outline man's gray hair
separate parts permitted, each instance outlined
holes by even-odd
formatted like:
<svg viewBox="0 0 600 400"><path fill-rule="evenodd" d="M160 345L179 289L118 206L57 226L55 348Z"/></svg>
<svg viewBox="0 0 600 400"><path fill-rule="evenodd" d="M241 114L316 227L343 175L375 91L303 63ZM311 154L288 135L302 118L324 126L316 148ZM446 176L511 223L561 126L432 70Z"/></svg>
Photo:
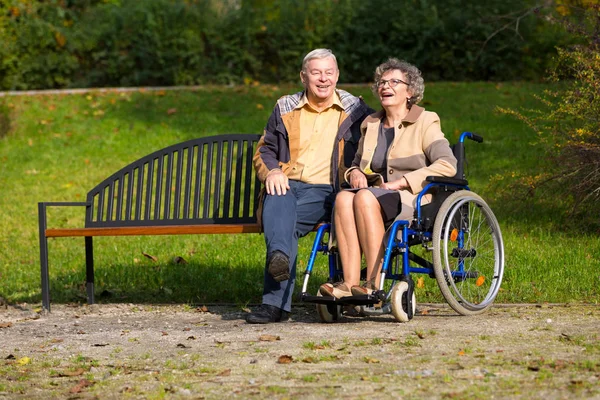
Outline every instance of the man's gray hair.
<svg viewBox="0 0 600 400"><path fill-rule="evenodd" d="M306 67L309 62L314 59L322 59L326 58L331 57L335 63L337 69L337 60L333 52L329 49L319 48L321 49L315 49L310 52L304 57L301 70L306 73Z"/></svg>
<svg viewBox="0 0 600 400"><path fill-rule="evenodd" d="M382 76L388 71L397 70L401 71L404 75L408 85L408 88L413 94L409 102L409 107L414 104L416 104L422 100L424 92L424 81L420 71L417 67L405 61L394 58L389 58L388 60L377 67L374 74L374 83L372 87L373 93L377 95L378 82L380 81Z"/></svg>

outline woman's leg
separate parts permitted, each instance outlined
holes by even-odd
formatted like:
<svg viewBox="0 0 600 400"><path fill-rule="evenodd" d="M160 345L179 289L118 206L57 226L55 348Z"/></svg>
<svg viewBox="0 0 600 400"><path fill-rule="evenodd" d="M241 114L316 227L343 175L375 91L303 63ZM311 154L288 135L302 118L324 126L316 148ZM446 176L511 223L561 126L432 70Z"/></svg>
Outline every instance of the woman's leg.
<svg viewBox="0 0 600 400"><path fill-rule="evenodd" d="M367 282L371 288L378 288L382 260L384 247L383 242L385 231L381 208L375 196L369 190L361 190L354 196L354 213L358 238L362 249L364 253L367 267Z"/></svg>
<svg viewBox="0 0 600 400"><path fill-rule="evenodd" d="M347 287L349 288L360 283L361 252L357 232L353 205L355 193L346 191L342 191L336 197L334 211L335 237L336 239L344 274L344 281Z"/></svg>

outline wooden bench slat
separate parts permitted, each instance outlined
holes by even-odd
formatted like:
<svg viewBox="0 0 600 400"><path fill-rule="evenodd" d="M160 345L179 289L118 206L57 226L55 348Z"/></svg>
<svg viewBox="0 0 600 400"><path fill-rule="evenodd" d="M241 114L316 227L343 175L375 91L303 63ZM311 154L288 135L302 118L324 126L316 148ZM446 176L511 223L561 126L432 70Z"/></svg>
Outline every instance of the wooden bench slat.
<svg viewBox="0 0 600 400"><path fill-rule="evenodd" d="M230 225L223 225L165 226L139 227L94 228L61 228L45 229L45 237L83 237L106 236L163 235L200 234L224 234L247 233L261 233L258 224L232 224Z"/></svg>

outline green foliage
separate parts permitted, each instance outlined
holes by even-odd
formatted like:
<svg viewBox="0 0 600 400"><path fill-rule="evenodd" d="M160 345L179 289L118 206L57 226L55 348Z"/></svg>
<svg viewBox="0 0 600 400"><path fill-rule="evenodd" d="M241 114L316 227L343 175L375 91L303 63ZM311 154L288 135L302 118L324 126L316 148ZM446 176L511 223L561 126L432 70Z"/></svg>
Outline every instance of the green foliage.
<svg viewBox="0 0 600 400"><path fill-rule="evenodd" d="M0 8L8 11L0 15L0 33L3 39L0 49L0 89L33 89L82 87L189 85L204 83L231 84L261 82L297 82L300 62L307 52L318 47L332 48L340 60L341 82L366 82L371 80L375 66L390 56L404 58L421 68L428 80L508 80L537 79L547 65L555 45L567 41L565 34L543 18L531 17L538 11L534 0L491 0L484 2L473 0L408 0L403 2L382 0L254 0L237 1L203 0L109 0L67 1L0 0Z"/></svg>
<svg viewBox="0 0 600 400"><path fill-rule="evenodd" d="M548 161L534 170L533 174L526 174L517 183L531 198L539 188L545 189L550 188L553 197L560 197L563 210L558 213L565 222L568 217L576 216L577 225L594 230L600 230L600 223L597 218L600 211L600 114L600 6L591 6L581 14L566 13L554 21L566 28L578 39L577 43L559 48L555 64L548 72L548 79L558 84L554 90L546 90L539 98L542 108L517 111L513 109L501 109L503 112L514 115L528 125L538 134ZM544 199L536 199L536 205Z"/></svg>
<svg viewBox="0 0 600 400"><path fill-rule="evenodd" d="M78 68L77 59L73 51L72 43L67 39L69 27L73 22L71 13L61 7L57 1L42 2L7 0L0 0L0 9L8 10L7 15L0 16L0 37L2 41L0 49L0 87L12 90L36 88L48 88L69 86L73 74Z"/></svg>
<svg viewBox="0 0 600 400"><path fill-rule="evenodd" d="M389 2L381 0L356 2L356 12L353 16L353 22L333 41L344 61L341 68L350 81L369 81L375 65L392 55L412 62L424 71L428 80L510 80L535 78L542 70L546 55L552 48L556 35L552 28L527 15L535 10L535 3L531 1L507 1L503 0L477 1L450 0L440 1L413 0L409 2ZM519 21L518 30L513 27Z"/></svg>
<svg viewBox="0 0 600 400"><path fill-rule="evenodd" d="M79 52L82 68L77 81L77 86L150 86L192 84L199 83L207 65L204 38L213 34L212 22L215 18L207 0L192 6L182 1L160 0L151 1L124 1L120 4L108 3L89 9L82 13L80 22L74 31L74 38L79 44Z"/></svg>

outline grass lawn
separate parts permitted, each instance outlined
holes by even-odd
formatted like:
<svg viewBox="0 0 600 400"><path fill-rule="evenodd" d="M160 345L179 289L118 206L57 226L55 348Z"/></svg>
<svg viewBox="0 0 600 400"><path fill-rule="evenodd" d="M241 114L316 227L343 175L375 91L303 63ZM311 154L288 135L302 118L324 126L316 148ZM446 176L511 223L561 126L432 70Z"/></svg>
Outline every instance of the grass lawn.
<svg viewBox="0 0 600 400"><path fill-rule="evenodd" d="M0 295L10 302L40 302L40 288L37 201L83 201L88 190L123 166L153 151L172 144L197 137L225 133L261 133L277 97L300 87L262 85L253 87L210 87L193 91L160 91L0 97L0 262ZM564 224L566 211L558 196L540 191L523 201L509 191L508 184L526 174L544 169L545 160L535 133L513 118L496 112L495 107L537 107L532 94L542 92L544 85L524 83L433 83L427 85L423 106L440 114L443 130L452 143L463 130L475 131L485 137L484 144L469 142L467 149L470 188L485 198L495 212L503 231L506 254L505 280L497 302L598 302L600 286L600 236L579 230L576 223ZM259 235L207 235L197 236L95 238L96 290L98 301L219 303L260 303L264 260L264 238ZM84 301L85 257L82 237L50 240L50 269L52 302ZM83 209L59 210L50 214L50 226L82 227ZM434 281L426 278L425 287L417 290L417 301L443 301ZM298 265L301 273L307 262L311 239L302 239ZM361 95L374 108L378 104L366 85L347 89ZM319 276L311 280L313 291L325 278L325 268L320 268ZM176 257L182 257L187 263L175 263ZM156 257L158 262L146 257L144 253Z"/></svg>

